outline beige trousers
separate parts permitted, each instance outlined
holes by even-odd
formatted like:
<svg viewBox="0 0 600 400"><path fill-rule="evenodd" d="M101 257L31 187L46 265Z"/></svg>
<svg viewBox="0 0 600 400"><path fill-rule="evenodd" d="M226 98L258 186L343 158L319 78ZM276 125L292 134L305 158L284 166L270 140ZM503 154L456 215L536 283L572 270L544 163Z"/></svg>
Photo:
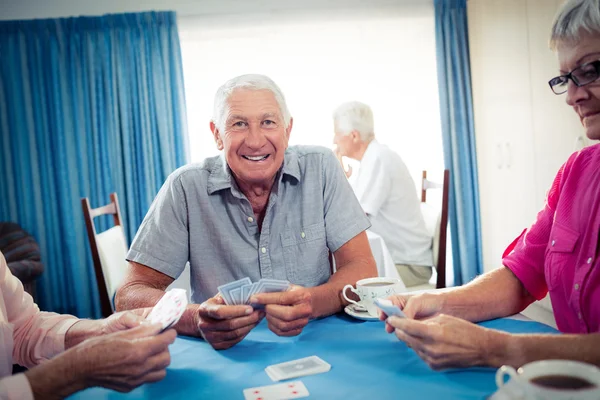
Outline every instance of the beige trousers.
<svg viewBox="0 0 600 400"><path fill-rule="evenodd" d="M407 288L428 283L432 275L432 267L414 265L400 264L396 264L396 268L399 275Z"/></svg>

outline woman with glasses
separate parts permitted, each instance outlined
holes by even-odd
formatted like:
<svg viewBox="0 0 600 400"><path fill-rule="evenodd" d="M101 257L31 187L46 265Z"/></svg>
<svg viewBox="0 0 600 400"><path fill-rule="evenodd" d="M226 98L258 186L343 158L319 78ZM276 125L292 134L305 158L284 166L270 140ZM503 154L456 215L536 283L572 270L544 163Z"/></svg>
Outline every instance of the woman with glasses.
<svg viewBox="0 0 600 400"><path fill-rule="evenodd" d="M535 222L508 247L503 258L504 267L483 275L467 285L442 293L391 297L392 301L403 309L408 318L389 317L385 328L415 350L432 368L465 367L479 365L498 366L508 364L516 367L539 359L570 359L600 365L600 145L596 144L572 155L560 169L548 193L545 206L538 214ZM553 25L550 43L558 56L560 75L548 81L554 94L565 94L566 102L579 117L588 137L600 141L600 0L569 0L563 5ZM558 327L565 335L511 334L484 328L472 323L519 313L534 301L542 299L549 292Z"/></svg>

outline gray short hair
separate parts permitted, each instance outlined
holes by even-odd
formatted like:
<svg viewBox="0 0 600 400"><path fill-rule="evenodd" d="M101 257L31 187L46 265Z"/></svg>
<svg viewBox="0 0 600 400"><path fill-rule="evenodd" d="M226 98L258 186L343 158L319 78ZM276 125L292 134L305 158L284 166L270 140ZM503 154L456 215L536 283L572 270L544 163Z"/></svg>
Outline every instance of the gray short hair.
<svg viewBox="0 0 600 400"><path fill-rule="evenodd" d="M370 107L363 103L357 101L353 101L342 104L334 111L333 116L335 127L342 134L347 135L355 130L360 134L362 141L369 142L374 138L374 122L373 113Z"/></svg>
<svg viewBox="0 0 600 400"><path fill-rule="evenodd" d="M221 132L224 128L227 111L227 102L232 93L236 90L242 89L247 90L268 90L272 92L278 104L283 119L285 130L289 125L291 118L283 93L273 80L264 75L256 74L246 74L231 79L224 83L217 91L215 95L214 102L213 116L212 121Z"/></svg>
<svg viewBox="0 0 600 400"><path fill-rule="evenodd" d="M580 38L582 31L586 31L589 33L600 33L600 0L568 0L562 6L554 20L551 33L550 44L551 48L555 50L558 44L562 42L570 43L577 42Z"/></svg>

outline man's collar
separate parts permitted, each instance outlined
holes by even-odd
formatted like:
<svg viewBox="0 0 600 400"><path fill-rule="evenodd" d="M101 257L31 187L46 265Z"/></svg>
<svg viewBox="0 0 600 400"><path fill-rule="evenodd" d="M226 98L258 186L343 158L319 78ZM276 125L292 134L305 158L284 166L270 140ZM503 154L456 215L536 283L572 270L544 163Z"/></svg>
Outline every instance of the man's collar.
<svg viewBox="0 0 600 400"><path fill-rule="evenodd" d="M221 153L213 165L208 178L207 187L209 195L211 195L218 191L231 188L233 177L231 171L226 162L224 153ZM300 181L301 176L298 156L295 151L290 151L289 148L285 152L282 170L282 175L288 175Z"/></svg>

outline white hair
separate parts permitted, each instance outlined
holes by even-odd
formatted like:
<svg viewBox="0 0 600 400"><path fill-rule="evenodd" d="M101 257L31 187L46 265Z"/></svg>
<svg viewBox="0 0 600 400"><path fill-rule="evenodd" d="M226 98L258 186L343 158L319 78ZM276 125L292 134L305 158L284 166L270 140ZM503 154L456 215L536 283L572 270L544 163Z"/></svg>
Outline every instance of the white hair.
<svg viewBox="0 0 600 400"><path fill-rule="evenodd" d="M236 90L268 90L272 92L278 104L282 116L285 130L287 129L291 118L284 96L280 88L268 76L257 74L246 74L231 79L224 83L216 92L214 100L214 105L212 122L216 125L217 129L222 131L225 125L228 108L227 102L232 93Z"/></svg>
<svg viewBox="0 0 600 400"><path fill-rule="evenodd" d="M573 43L579 41L583 32L594 33L600 34L600 0L568 0L562 6L554 20L551 32L550 45L554 51L559 43Z"/></svg>
<svg viewBox="0 0 600 400"><path fill-rule="evenodd" d="M372 111L370 107L363 103L355 101L342 104L334 111L333 116L336 131L344 135L348 135L353 131L357 131L363 141L368 142L374 139L374 120Z"/></svg>

